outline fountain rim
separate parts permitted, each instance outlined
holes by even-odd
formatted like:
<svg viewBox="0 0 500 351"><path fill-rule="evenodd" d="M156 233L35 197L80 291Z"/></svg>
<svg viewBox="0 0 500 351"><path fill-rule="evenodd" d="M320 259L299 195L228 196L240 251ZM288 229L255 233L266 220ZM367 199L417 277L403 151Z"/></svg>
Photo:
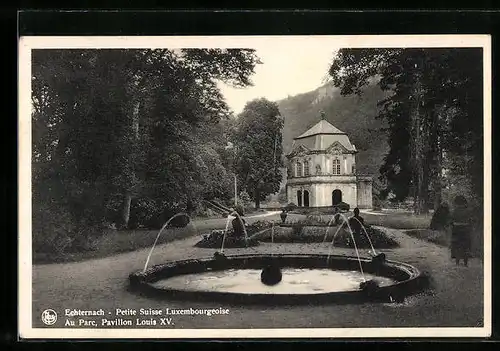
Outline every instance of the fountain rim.
<svg viewBox="0 0 500 351"><path fill-rule="evenodd" d="M410 296L425 290L428 286L428 277L411 264L390 260L385 261L384 269L392 269L403 275L407 275L405 279L396 279L394 284L379 287L375 296L369 296L360 290L303 294L270 294L192 290L158 287L153 285L156 281L180 275L202 273L213 270L206 266L212 264L222 264L216 270L241 269L236 263L250 259L255 260L265 260L272 259L280 261L290 259L299 260L316 260L325 262L325 267L311 266L304 265L303 268L320 269L329 268L333 270L340 270L330 266L330 262L352 261L353 266L359 263L357 256L330 255L328 265L326 261L329 255L324 254L235 254L226 256L227 260L219 261L212 257L197 258L171 261L150 267L147 271L138 271L129 275L130 288L143 294L151 296L166 297L176 300L207 301L214 302L218 301L222 302L239 304L288 305L338 303L360 303L374 301L388 302L389 296ZM171 275L166 277L161 275L166 271L179 269L190 265L197 268ZM373 264L371 258L361 257L360 262L367 267ZM294 267L289 264L281 267ZM388 276L381 274L376 274L380 276Z"/></svg>

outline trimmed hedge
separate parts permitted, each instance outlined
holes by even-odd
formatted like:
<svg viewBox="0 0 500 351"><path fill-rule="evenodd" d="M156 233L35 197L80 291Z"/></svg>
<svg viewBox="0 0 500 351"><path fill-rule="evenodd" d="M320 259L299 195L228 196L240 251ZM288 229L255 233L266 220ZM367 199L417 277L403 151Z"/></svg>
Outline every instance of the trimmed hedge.
<svg viewBox="0 0 500 351"><path fill-rule="evenodd" d="M312 243L331 242L338 228L334 226L329 227L293 225L295 226L274 227L274 243ZM397 241L389 237L381 230L370 227L368 227L367 232L375 249L400 247ZM354 248L352 236L349 231L341 228L335 238L334 245L336 247ZM354 237L357 248L371 248L370 243L363 231L361 234ZM255 237L260 241L265 242L271 242L271 229L267 229Z"/></svg>
<svg viewBox="0 0 500 351"><path fill-rule="evenodd" d="M214 230L209 234L203 236L203 239L198 242L194 245L195 247L206 248L213 248L217 249L222 247L222 243L224 242L224 248L239 248L250 247L259 245L259 241L255 239L249 238L246 241L245 238L237 237L232 236L232 232L228 232L224 241L224 238L224 230Z"/></svg>

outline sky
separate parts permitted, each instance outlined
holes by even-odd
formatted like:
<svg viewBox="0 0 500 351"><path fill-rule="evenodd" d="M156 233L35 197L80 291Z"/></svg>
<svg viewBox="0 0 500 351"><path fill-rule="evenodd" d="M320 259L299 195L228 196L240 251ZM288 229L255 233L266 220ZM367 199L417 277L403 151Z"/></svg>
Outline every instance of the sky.
<svg viewBox="0 0 500 351"><path fill-rule="evenodd" d="M291 96L311 91L326 83L328 68L337 49L329 46L309 48L286 43L272 47L256 48L256 53L263 63L256 66L254 74L251 78L254 85L246 88L234 88L221 83L220 87L230 108L237 114L242 111L246 103L254 99L264 97L271 101L276 101Z"/></svg>

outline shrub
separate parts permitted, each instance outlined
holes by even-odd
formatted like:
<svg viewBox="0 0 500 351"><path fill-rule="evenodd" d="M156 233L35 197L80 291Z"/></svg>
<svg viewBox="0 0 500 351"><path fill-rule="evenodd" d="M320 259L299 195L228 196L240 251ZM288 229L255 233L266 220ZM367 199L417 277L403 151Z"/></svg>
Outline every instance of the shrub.
<svg viewBox="0 0 500 351"><path fill-rule="evenodd" d="M305 225L327 225L331 219L331 215L329 214L322 214L322 213L318 211L306 215L306 216L305 220L300 220L299 223L301 223Z"/></svg>
<svg viewBox="0 0 500 351"><path fill-rule="evenodd" d="M445 228L448 224L449 222L450 213L449 208L446 204L441 204L438 208L434 213L431 220L430 225L430 229L435 230L441 230Z"/></svg>
<svg viewBox="0 0 500 351"><path fill-rule="evenodd" d="M232 232L228 230L226 234L226 238L224 239L224 230L213 230L210 234L204 235L202 239L194 245L197 247L206 248L222 248L222 242L224 241L224 247L229 248L240 248L248 246L255 246L260 243L256 240L249 237L247 241L243 238L236 238L232 236Z"/></svg>
<svg viewBox="0 0 500 351"><path fill-rule="evenodd" d="M187 211L185 207L182 203L174 203L159 199L141 200L135 201L135 205L133 209L131 207L131 212L129 224L129 228L138 227L144 227L150 229L159 229L173 216L178 213Z"/></svg>
<svg viewBox="0 0 500 351"><path fill-rule="evenodd" d="M373 227L367 226L365 228L367 233L363 231L359 233L353 235L356 242L356 246L359 248L371 248L370 241L373 245L375 249L392 248L400 246L395 240L389 237L382 231ZM335 239L334 244L339 247L354 247L350 231L343 229ZM366 234L368 234L370 240L368 240Z"/></svg>
<svg viewBox="0 0 500 351"><path fill-rule="evenodd" d="M33 234L32 250L35 255L41 254L45 255L49 258L59 258L70 252L78 252L94 250L98 239L102 231L102 225L99 223L92 224L82 219L78 226L67 208L62 204L47 206L43 204L37 204L33 209L33 217L32 221L33 227Z"/></svg>
<svg viewBox="0 0 500 351"><path fill-rule="evenodd" d="M330 243L334 237L336 230L325 231L325 228L303 226L299 224L296 224L290 228L280 227L274 232L274 243L321 243L325 241L326 234L326 242ZM397 242L382 231L368 226L367 231L373 245L377 249L394 248L400 246ZM334 247L354 248L352 237L349 231L344 228L339 231L335 237L334 243ZM370 243L364 233L355 235L356 245L358 249L367 249L371 248ZM271 242L271 232L267 232L260 237L260 241Z"/></svg>
<svg viewBox="0 0 500 351"><path fill-rule="evenodd" d="M72 235L75 230L73 220L67 210L59 206L50 207L39 204L33 207L33 218L32 222L33 226L33 239L32 248L34 253L43 253L53 257L61 256L65 253L72 242Z"/></svg>
<svg viewBox="0 0 500 351"><path fill-rule="evenodd" d="M217 215L217 213L212 210L212 209L205 206L203 206L196 210L196 211L194 214L195 216L200 217L209 217L207 218L213 217Z"/></svg>
<svg viewBox="0 0 500 351"><path fill-rule="evenodd" d="M375 197L373 200L373 210L378 210L376 211L382 210L382 201L379 199Z"/></svg>
<svg viewBox="0 0 500 351"><path fill-rule="evenodd" d="M151 219L161 211L160 207L158 203L151 199L145 198L140 198L132 200L131 207L128 229L135 229L141 227L147 226Z"/></svg>
<svg viewBox="0 0 500 351"><path fill-rule="evenodd" d="M345 212L349 211L350 207L350 205L344 202L342 202L338 203L335 207L337 207L340 211Z"/></svg>
<svg viewBox="0 0 500 351"><path fill-rule="evenodd" d="M303 230L304 226L302 223L294 223L292 226L292 236L301 236L303 234Z"/></svg>
<svg viewBox="0 0 500 351"><path fill-rule="evenodd" d="M247 235L249 236L254 234L258 232L271 227L272 226L272 222L266 221L257 221L247 226Z"/></svg>
<svg viewBox="0 0 500 351"><path fill-rule="evenodd" d="M307 214L306 217L307 222L311 223L309 224L318 223L322 223L324 222L322 218L321 213L317 212L312 212L314 213Z"/></svg>

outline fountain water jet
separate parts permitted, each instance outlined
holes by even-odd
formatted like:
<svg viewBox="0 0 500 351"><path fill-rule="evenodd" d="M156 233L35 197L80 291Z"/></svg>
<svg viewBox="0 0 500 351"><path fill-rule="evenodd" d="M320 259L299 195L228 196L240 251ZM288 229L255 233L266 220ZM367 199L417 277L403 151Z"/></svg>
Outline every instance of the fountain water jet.
<svg viewBox="0 0 500 351"><path fill-rule="evenodd" d="M326 241L327 235L328 235L330 226L332 222L335 218L335 217L340 214L337 213L333 215L332 216L327 224L327 227L323 241L324 242ZM338 228L337 233L339 230Z"/></svg>
<svg viewBox="0 0 500 351"><path fill-rule="evenodd" d="M273 245L274 243L274 222L272 222L271 235L271 241Z"/></svg>
<svg viewBox="0 0 500 351"><path fill-rule="evenodd" d="M338 230L334 233L333 240L334 240L337 235L342 228L345 223L344 222L336 229ZM327 231L324 238L323 243L325 242L329 231L329 227L328 225Z"/></svg>
<svg viewBox="0 0 500 351"><path fill-rule="evenodd" d="M178 213L173 216L165 222L165 223L158 233L151 249L147 257L147 259L144 267L143 272L146 272L151 256L159 238L163 230L169 225L172 220L181 216L186 216L189 220L188 224L189 223L191 223L191 218L185 213Z"/></svg>
<svg viewBox="0 0 500 351"><path fill-rule="evenodd" d="M245 242L245 243L248 247L248 237L246 228L244 223L237 211L233 211L232 213L228 215L225 229L222 242L220 253L223 254L225 241L227 235L229 224L231 217L235 217L239 220L244 232Z"/></svg>
<svg viewBox="0 0 500 351"><path fill-rule="evenodd" d="M232 217L232 214L229 214L226 221L226 224L223 236L223 238L220 252L223 253L225 240L227 233L230 221Z"/></svg>
<svg viewBox="0 0 500 351"><path fill-rule="evenodd" d="M145 264L145 269L129 275L130 287L155 296L161 294L171 298L177 298L198 301L205 299L211 302L218 300L235 303L279 304L354 303L369 301L378 302L386 302L401 300L428 287L428 279L414 267L408 264L390 261L377 262L360 256L350 223L345 216L339 214L343 219L342 227L347 224L356 250L357 257L328 254L245 254L225 256L219 252L211 258L200 258L169 262L149 268ZM162 232L173 219L172 217L159 232L149 256L148 261ZM271 226L271 239L274 244L274 226ZM288 278L281 282L282 271ZM261 283L255 279L260 272ZM245 239L249 239L244 225ZM184 214L176 214L175 218Z"/></svg>
<svg viewBox="0 0 500 351"><path fill-rule="evenodd" d="M352 239L357 257L360 269L361 274L364 282L366 282L365 276L364 274L360 256L359 253L355 240L352 230L348 222L347 217L339 213L339 214L336 215L340 215L344 220L344 221L337 231L338 232L343 225L347 224ZM330 249L327 258L327 262L330 262L329 261L332 249L333 250L335 235L332 239Z"/></svg>
<svg viewBox="0 0 500 351"><path fill-rule="evenodd" d="M367 232L365 228L364 224L355 217L351 217L351 218L356 220L360 225L366 236L368 240L372 250L374 256L378 255L377 254L374 247L370 237Z"/></svg>

